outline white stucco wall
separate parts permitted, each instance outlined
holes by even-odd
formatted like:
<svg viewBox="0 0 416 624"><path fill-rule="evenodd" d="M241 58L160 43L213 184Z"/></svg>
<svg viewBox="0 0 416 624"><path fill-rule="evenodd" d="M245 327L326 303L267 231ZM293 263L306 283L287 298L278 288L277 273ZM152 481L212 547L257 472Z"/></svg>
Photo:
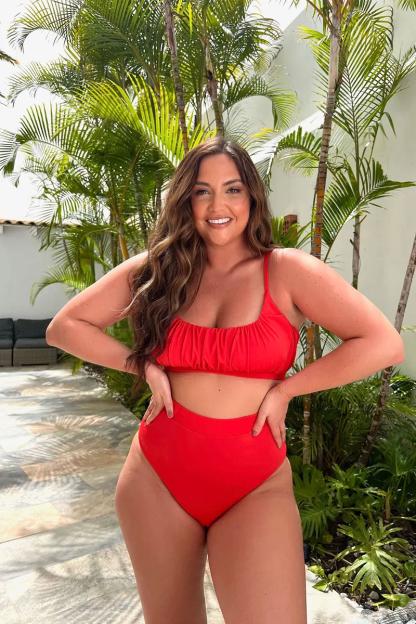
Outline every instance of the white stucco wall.
<svg viewBox="0 0 416 624"><path fill-rule="evenodd" d="M14 319L21 318L39 319L52 317L66 302L70 297L65 294L64 287L59 284L48 286L39 293L33 306L30 302L30 293L33 284L41 280L54 265L54 261L51 249L39 251L40 242L33 233L35 229L34 226L18 225L6 225L0 226L0 264L1 269L0 290L0 318L10 317Z"/></svg>

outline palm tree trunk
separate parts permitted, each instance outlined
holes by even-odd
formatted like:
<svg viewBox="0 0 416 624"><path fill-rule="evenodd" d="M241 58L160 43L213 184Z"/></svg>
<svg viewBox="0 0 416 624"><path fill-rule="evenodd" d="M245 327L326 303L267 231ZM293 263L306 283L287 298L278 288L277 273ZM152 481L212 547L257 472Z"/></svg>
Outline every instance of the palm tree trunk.
<svg viewBox="0 0 416 624"><path fill-rule="evenodd" d="M362 220L360 215L356 215L354 219L353 246L352 275L352 284L354 288L358 289L358 278L360 270L360 244L361 240L360 236L361 232L361 222ZM360 173L360 164L359 143L357 134L355 132L355 138L354 142L355 146L355 161L356 173L355 171L357 189L356 191L359 197L360 191L360 182L361 178Z"/></svg>
<svg viewBox="0 0 416 624"><path fill-rule="evenodd" d="M224 126L220 104L218 97L218 84L215 75L215 71L212 60L210 51L209 38L206 28L206 17L204 13L203 22L203 33L202 33L204 52L206 74L207 86L207 90L210 96L214 113L217 133L217 134L224 137Z"/></svg>
<svg viewBox="0 0 416 624"><path fill-rule="evenodd" d="M360 235L361 223L360 216L356 215L354 219L354 223L353 242L352 240L353 248L352 275L352 286L358 290L358 279L360 268L360 242L361 240Z"/></svg>
<svg viewBox="0 0 416 624"><path fill-rule="evenodd" d="M133 187L136 204L137 211L139 218L140 227L143 237L145 245L147 248L148 240L148 230L146 222L144 218L143 209L142 203L140 199L140 187L137 175L137 171L135 169L133 172Z"/></svg>
<svg viewBox="0 0 416 624"><path fill-rule="evenodd" d="M172 69L176 100L178 108L179 120L180 123L185 155L189 150L188 137L187 130L184 107L184 94L183 85L180 77L180 73L177 52L174 22L171 4L171 0L164 0L165 25L168 43L170 49Z"/></svg>
<svg viewBox="0 0 416 624"><path fill-rule="evenodd" d="M381 389L376 408L366 440L356 465L364 466L367 465L370 453L374 445L381 423L384 410L390 391L390 382L393 370L392 366L383 369L381 384ZM411 286L416 266L416 236L415 236L410 257L406 271L394 324L396 330L400 333L409 296Z"/></svg>
<svg viewBox="0 0 416 624"><path fill-rule="evenodd" d="M332 127L332 122L336 100L336 91L339 79L339 63L340 53L342 0L333 0L331 6L331 21L329 25L330 33L330 53L327 100L323 125L316 186L316 207L314 211L314 228L312 236L311 254L321 260L323 210L327 173L327 163ZM303 463L311 463L310 434L311 394L304 395L303 404L304 409L303 426ZM306 352L306 366L314 361L315 330L313 321L306 321L306 330L307 345Z"/></svg>
<svg viewBox="0 0 416 624"><path fill-rule="evenodd" d="M129 254L127 244L124 227L124 224L120 218L118 221L118 236L121 253L122 255L123 261L129 259Z"/></svg>
<svg viewBox="0 0 416 624"><path fill-rule="evenodd" d="M111 251L112 265L113 267L117 266L118 262L118 247L117 240L115 235L112 230L110 233L111 241ZM112 208L111 204L109 204L110 212L110 226L114 225L115 221L114 212Z"/></svg>
<svg viewBox="0 0 416 624"><path fill-rule="evenodd" d="M209 49L209 44L207 40L206 48L205 51L207 56L206 59L206 66L207 88L208 92L210 96L214 112L217 132L218 135L224 136L224 126L220 104L218 97L217 85L217 81L215 77L214 68L211 59Z"/></svg>

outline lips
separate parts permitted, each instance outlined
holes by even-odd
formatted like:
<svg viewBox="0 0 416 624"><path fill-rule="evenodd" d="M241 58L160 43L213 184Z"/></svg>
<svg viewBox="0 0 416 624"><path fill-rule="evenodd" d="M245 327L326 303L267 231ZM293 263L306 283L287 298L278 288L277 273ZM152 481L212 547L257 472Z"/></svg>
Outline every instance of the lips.
<svg viewBox="0 0 416 624"><path fill-rule="evenodd" d="M217 221L226 219L230 221L232 218L230 217L225 216L221 217L216 217L205 220L208 222L213 221Z"/></svg>
<svg viewBox="0 0 416 624"><path fill-rule="evenodd" d="M228 226L232 223L232 219L230 217L229 220L225 222L219 223L212 223L207 220L206 222L210 227L220 229L220 228L224 228Z"/></svg>

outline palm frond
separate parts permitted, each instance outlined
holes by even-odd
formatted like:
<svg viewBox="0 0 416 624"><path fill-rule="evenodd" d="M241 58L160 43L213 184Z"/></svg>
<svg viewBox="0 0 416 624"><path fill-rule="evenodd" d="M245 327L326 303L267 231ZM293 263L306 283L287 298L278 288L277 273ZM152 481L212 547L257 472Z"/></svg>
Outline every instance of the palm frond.
<svg viewBox="0 0 416 624"><path fill-rule="evenodd" d="M20 144L16 137L16 133L4 129L0 129L0 170L4 170L10 163L13 168L15 160ZM10 172L10 166L9 169Z"/></svg>
<svg viewBox="0 0 416 624"><path fill-rule="evenodd" d="M47 30L55 33L59 36L63 37L67 43L70 39L71 34L77 22L85 0L35 0L26 7L16 16L9 29L8 36L10 43L17 46L23 50L24 43L27 37L33 32L37 30Z"/></svg>
<svg viewBox="0 0 416 624"><path fill-rule="evenodd" d="M290 91L279 89L271 83L266 82L261 76L254 76L250 78L243 77L235 82L229 87L224 95L224 108L227 109L231 107L236 103L253 96L262 96L270 99L272 105L273 121L275 130L281 130L287 127L292 117L297 100L295 93Z"/></svg>
<svg viewBox="0 0 416 624"><path fill-rule="evenodd" d="M30 296L30 303L33 305L38 295L43 289L52 284L64 284L67 296L73 296L83 290L92 284L95 280L91 272L82 274L82 277L78 270L75 272L71 266L61 267L57 266L49 270L44 278L34 284L31 289Z"/></svg>
<svg viewBox="0 0 416 624"><path fill-rule="evenodd" d="M397 181L388 179L384 173L381 164L373 159L370 160L363 156L358 167L360 177L358 181L355 176L355 170L345 158L343 168L337 171L326 192L324 203L324 223L322 236L329 253L338 236L348 222L357 216L364 216L369 214L369 206L380 207L377 201L390 195L393 190L409 187L416 185L414 181Z"/></svg>
<svg viewBox="0 0 416 624"><path fill-rule="evenodd" d="M415 11L416 11L416 0L398 0L398 6L406 10Z"/></svg>
<svg viewBox="0 0 416 624"><path fill-rule="evenodd" d="M69 93L82 86L84 79L78 68L71 63L59 61L55 61L47 64L35 62L29 64L22 68L11 76L8 83L9 89L8 98L11 103L14 103L18 95L27 91L34 96L39 88L45 88L51 93L68 98Z"/></svg>
<svg viewBox="0 0 416 624"><path fill-rule="evenodd" d="M19 62L17 59L16 59L12 57L5 52L1 50L0 51L0 61L5 61L15 65L20 63Z"/></svg>

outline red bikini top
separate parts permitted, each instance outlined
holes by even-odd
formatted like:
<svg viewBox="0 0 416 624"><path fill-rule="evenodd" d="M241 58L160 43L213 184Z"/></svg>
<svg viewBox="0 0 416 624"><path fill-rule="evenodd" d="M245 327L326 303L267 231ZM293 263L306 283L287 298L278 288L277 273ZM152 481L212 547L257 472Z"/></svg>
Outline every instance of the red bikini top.
<svg viewBox="0 0 416 624"><path fill-rule="evenodd" d="M284 379L286 371L292 366L296 353L299 333L273 301L269 292L268 262L271 251L264 255L264 297L261 312L256 321L245 325L220 328L195 325L178 317L174 317L168 330L165 348L161 354L156 358L156 362L167 370L179 372L192 372L196 371L217 373L244 377L274 379Z"/></svg>

